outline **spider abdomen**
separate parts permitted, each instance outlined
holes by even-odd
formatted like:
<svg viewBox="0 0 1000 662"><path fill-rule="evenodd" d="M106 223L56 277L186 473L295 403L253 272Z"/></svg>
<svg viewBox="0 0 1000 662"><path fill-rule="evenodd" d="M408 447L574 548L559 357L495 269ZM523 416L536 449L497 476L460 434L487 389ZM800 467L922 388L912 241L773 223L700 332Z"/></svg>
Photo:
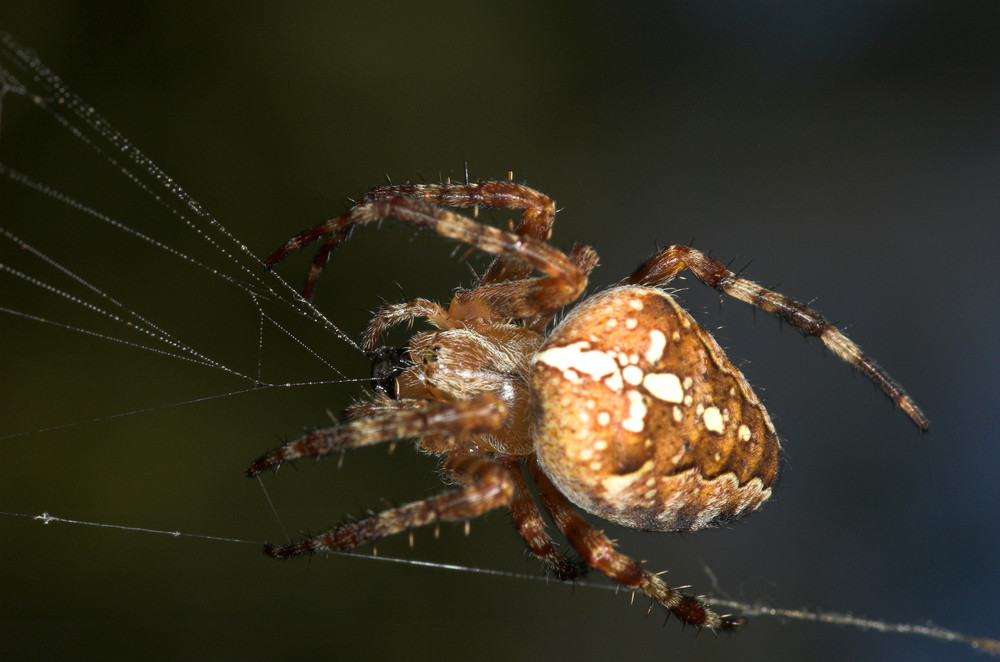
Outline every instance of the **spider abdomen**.
<svg viewBox="0 0 1000 662"><path fill-rule="evenodd" d="M559 489L580 507L600 517L630 527L651 530L694 530L731 519L760 506L769 496L777 472L779 443L768 415L738 369L729 360L718 345L666 292L650 287L626 286L610 289L583 302L557 326L534 357L531 378L535 402L535 449L541 466Z"/></svg>

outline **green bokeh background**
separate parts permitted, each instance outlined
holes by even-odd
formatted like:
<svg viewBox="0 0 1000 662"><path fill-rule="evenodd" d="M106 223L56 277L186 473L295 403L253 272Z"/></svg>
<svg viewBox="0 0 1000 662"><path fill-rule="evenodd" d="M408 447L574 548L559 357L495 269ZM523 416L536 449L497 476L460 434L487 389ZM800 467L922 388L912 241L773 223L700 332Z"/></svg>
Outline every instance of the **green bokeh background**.
<svg viewBox="0 0 1000 662"><path fill-rule="evenodd" d="M1000 11L995 3L841 3L810 9L795 3L559 4L165 3L4 2L2 23L259 256L266 255L293 233L346 208L347 199L383 181L454 176L505 177L508 170L560 202L555 244L590 243L602 256L592 287L615 283L658 245L692 242L761 282L817 304L906 386L934 421L923 437L862 378L798 333L686 279L680 297L728 349L766 400L784 441L786 463L775 498L761 513L728 528L690 535L652 535L607 526L624 550L696 590L781 606L821 608L1000 637L998 381L1000 166ZM351 454L344 462L307 463L263 478L280 523L260 486L241 474L250 459L347 405L360 391L353 385L265 391L173 407L166 405L247 387L231 376L5 314L0 328L0 510L250 540L243 544L0 518L0 648L7 659L632 659L969 659L961 645L757 617L734 637L687 632L623 593L343 558L275 563L258 553L257 542L336 523L345 515L437 491L434 461L401 445L392 456L377 448ZM2 179L2 225L204 352L251 374L258 368L258 318L244 295L93 223L86 216ZM0 161L220 269L225 264L157 204L48 118L9 94L3 108ZM446 241L389 226L357 234L335 257L315 302L333 322L355 337L378 303L423 296L442 300L471 273ZM502 512L472 522L470 537L457 526L378 544L379 554L540 575ZM332 379L330 371L268 327L259 365L270 380ZM3 275L0 305L97 330L115 328ZM367 374L365 359L334 337L302 330L300 335L349 378ZM0 257L50 283L66 283L4 243ZM298 284L309 260L302 255L280 271Z"/></svg>

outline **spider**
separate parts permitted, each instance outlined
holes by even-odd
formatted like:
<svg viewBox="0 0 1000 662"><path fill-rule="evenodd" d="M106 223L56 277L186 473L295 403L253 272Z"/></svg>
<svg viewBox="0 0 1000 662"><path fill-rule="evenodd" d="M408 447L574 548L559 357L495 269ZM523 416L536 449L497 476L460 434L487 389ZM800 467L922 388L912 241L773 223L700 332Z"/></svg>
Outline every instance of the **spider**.
<svg viewBox="0 0 1000 662"><path fill-rule="evenodd" d="M379 512L290 544L265 546L266 554L280 558L342 550L431 523L468 520L495 508L507 508L528 549L564 581L575 578L589 566L631 589L640 590L686 623L717 630L736 630L743 618L717 614L700 599L682 593L626 555L576 509L627 527L657 531L691 531L719 524L755 510L769 498L778 470L779 441L768 414L744 377L713 339L663 288L684 268L715 289L773 314L821 342L874 381L923 431L929 423L904 390L842 333L807 306L733 274L719 262L696 249L672 244L655 253L622 283L583 300L546 333L556 313L582 296L599 258L591 248L577 245L567 254L548 244L556 214L552 198L509 179L505 181L388 185L373 189L349 212L296 235L266 261L271 269L298 248L325 237L306 281L303 297L308 298L332 251L358 226L389 218L429 230L496 256L473 289L459 289L446 308L425 298L380 308L363 334L362 347L373 361L372 395L348 408L348 422L314 431L256 460L246 472L252 477L302 456L319 457L373 444L415 437L423 451L443 456L443 476L459 489ZM520 223L503 232L452 210L480 207L522 209ZM380 335L393 325L423 318L435 329L415 333L404 348L378 347ZM550 536L528 485L528 476L536 483L542 506L583 561L564 554Z"/></svg>

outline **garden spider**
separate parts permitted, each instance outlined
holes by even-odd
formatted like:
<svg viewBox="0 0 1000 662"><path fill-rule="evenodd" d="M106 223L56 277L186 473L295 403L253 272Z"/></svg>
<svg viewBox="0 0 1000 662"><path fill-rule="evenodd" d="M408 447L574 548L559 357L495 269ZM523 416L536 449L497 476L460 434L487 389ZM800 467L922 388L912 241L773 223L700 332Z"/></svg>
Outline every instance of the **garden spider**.
<svg viewBox="0 0 1000 662"><path fill-rule="evenodd" d="M349 422L314 431L256 460L247 471L251 477L304 455L317 457L377 443L416 437L424 451L443 456L443 472L459 489L377 513L295 543L266 547L267 554L279 558L349 549L382 537L436 522L464 520L506 506L529 550L564 580L578 576L585 568L556 549L528 487L526 473L537 485L542 505L587 566L651 597L686 623L718 630L737 629L742 618L717 615L700 600L683 594L624 554L573 507L630 528L661 531L692 531L726 521L757 509L770 495L778 466L779 442L767 412L742 375L711 336L662 288L686 267L711 287L780 317L808 335L818 336L829 349L867 375L923 430L928 420L897 384L842 333L804 305L733 274L720 263L695 249L673 244L658 251L621 284L585 299L546 335L545 329L558 311L582 296L598 257L591 248L576 245L568 255L548 244L556 214L553 200L538 191L509 181L389 185L373 189L349 212L297 235L266 261L271 268L297 249L325 236L303 290L308 298L333 249L357 226L388 218L422 227L496 256L474 289L460 289L446 308L423 298L377 310L363 335L363 348L373 360L373 396L348 408ZM445 208L510 208L524 210L519 225L503 232ZM435 329L414 334L405 348L376 348L381 334L394 324L425 318Z"/></svg>

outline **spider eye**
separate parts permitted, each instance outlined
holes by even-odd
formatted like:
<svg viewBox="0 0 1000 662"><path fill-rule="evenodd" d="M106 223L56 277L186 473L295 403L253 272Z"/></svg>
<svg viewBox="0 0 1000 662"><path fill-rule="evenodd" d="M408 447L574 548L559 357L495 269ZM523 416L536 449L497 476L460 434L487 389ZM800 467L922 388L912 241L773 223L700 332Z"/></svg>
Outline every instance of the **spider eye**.
<svg viewBox="0 0 1000 662"><path fill-rule="evenodd" d="M369 353L369 357L372 361L372 371L371 384L376 394L382 394L392 399L398 399L398 386L396 380L411 364L406 354L406 350L402 348L386 347L381 347Z"/></svg>

